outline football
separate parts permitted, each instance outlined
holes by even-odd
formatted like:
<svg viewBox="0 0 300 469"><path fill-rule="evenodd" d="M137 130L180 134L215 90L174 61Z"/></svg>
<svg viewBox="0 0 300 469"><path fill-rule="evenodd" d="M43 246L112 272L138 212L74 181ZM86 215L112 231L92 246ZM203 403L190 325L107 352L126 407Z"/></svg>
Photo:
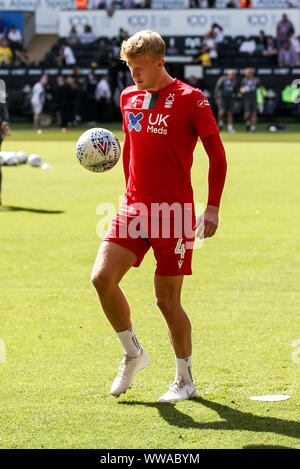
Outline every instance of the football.
<svg viewBox="0 0 300 469"><path fill-rule="evenodd" d="M76 156L82 166L87 169L93 172L104 172L112 168L119 160L121 152L120 144L116 136L109 130L102 128L93 128L84 132L79 138L76 144Z"/></svg>

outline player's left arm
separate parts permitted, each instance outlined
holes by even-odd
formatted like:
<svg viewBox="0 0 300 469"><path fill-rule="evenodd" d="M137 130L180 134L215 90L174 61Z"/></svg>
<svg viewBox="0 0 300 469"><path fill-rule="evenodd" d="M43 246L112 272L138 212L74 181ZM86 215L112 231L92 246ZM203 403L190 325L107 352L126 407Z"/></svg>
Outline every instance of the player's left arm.
<svg viewBox="0 0 300 469"><path fill-rule="evenodd" d="M214 235L217 229L219 220L218 215L220 202L225 180L227 167L225 151L220 137L217 124L206 96L199 92L194 91L190 108L193 125L202 142L209 159L208 188L208 200L206 209L202 215L197 219L196 224L197 229L196 234L199 237L210 237Z"/></svg>
<svg viewBox="0 0 300 469"><path fill-rule="evenodd" d="M217 229L219 221L219 209L221 197L226 177L227 165L225 151L221 140L219 134L214 134L201 138L204 147L209 159L208 188L208 200L206 209L202 215L197 220L196 225L197 231L196 236L203 238L210 237L214 235Z"/></svg>

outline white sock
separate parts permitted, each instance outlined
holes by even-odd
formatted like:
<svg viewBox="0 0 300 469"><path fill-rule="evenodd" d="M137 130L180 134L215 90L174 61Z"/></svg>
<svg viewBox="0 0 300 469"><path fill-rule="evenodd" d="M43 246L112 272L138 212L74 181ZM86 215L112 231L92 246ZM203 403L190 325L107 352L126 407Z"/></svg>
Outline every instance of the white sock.
<svg viewBox="0 0 300 469"><path fill-rule="evenodd" d="M228 124L228 130L232 130L233 128L232 124Z"/></svg>
<svg viewBox="0 0 300 469"><path fill-rule="evenodd" d="M139 355L140 353L141 347L136 336L134 331L133 326L129 329L121 332L117 332L117 335L123 347L124 353L131 357L135 357Z"/></svg>
<svg viewBox="0 0 300 469"><path fill-rule="evenodd" d="M256 126L255 125L251 125L251 130L250 128L251 131L256 130Z"/></svg>
<svg viewBox="0 0 300 469"><path fill-rule="evenodd" d="M186 358L177 358L175 355L176 365L176 375L175 380L176 382L179 375L183 378L183 381L191 383L193 381L191 369L191 363L192 355Z"/></svg>

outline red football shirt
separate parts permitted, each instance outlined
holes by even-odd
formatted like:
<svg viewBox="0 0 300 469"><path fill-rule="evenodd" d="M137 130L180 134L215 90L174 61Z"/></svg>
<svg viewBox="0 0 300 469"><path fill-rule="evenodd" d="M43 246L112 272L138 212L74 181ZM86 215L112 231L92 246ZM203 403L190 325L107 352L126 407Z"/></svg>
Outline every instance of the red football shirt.
<svg viewBox="0 0 300 469"><path fill-rule="evenodd" d="M182 82L176 78L172 83L155 93L151 93L146 90L138 90L136 86L129 86L122 92L120 101L123 118L123 130L125 134L125 139L123 151L123 162L126 181L126 191L127 203L142 202L149 208L151 202L171 204L175 202L184 203L193 203L193 191L191 183L191 168L193 160L193 152L199 137L203 138L219 132L216 122L207 99L200 90Z"/></svg>

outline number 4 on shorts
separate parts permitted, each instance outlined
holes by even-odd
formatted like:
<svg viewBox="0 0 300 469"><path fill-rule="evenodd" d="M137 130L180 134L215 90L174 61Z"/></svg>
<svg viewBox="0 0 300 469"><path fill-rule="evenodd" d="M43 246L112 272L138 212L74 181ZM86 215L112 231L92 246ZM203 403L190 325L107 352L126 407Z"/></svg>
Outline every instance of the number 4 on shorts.
<svg viewBox="0 0 300 469"><path fill-rule="evenodd" d="M178 238L177 244L175 249L175 253L178 254L180 254L182 260L183 258L184 260L185 252L186 250L185 245L182 238L180 238L179 240Z"/></svg>

